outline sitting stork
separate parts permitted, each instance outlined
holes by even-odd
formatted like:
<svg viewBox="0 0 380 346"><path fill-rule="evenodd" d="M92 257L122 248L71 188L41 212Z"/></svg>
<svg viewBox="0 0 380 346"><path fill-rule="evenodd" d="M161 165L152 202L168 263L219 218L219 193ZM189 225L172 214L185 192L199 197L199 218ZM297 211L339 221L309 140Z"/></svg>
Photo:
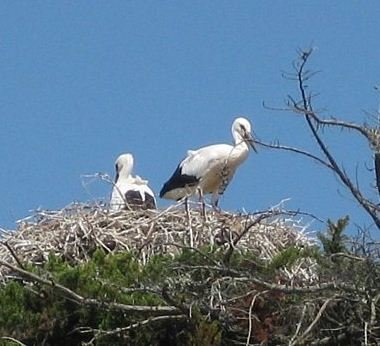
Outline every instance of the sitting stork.
<svg viewBox="0 0 380 346"><path fill-rule="evenodd" d="M148 186L148 181L143 179L138 176L133 177L131 174L132 172L134 160L132 154L128 153L127 154L123 154L118 157L115 164L116 172L116 177L111 197L110 206L111 210L115 211L123 209L130 209L134 210L139 209L156 209L156 202L154 194Z"/></svg>
<svg viewBox="0 0 380 346"><path fill-rule="evenodd" d="M217 209L219 197L223 194L225 190L232 178L238 166L247 159L249 151L249 145L256 151L251 133L251 124L246 118L240 117L234 120L231 130L234 141L234 145L224 144L217 144L204 147L197 150L189 150L186 157L180 162L170 179L164 184L160 192L160 197L169 199L178 200L193 195L198 191L201 199L204 194L212 194L212 206Z"/></svg>

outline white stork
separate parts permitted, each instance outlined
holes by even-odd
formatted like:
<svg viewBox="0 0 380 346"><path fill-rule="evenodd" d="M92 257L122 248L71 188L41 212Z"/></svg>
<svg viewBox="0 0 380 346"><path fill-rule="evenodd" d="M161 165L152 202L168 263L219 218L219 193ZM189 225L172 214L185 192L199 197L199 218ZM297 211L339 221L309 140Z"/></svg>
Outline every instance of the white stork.
<svg viewBox="0 0 380 346"><path fill-rule="evenodd" d="M110 206L111 210L116 211L122 209L156 209L156 202L154 194L148 185L148 181L143 179L138 176L133 177L131 174L132 172L134 160L132 154L129 153L123 154L118 157L115 163L116 173L115 181L111 197Z"/></svg>
<svg viewBox="0 0 380 346"><path fill-rule="evenodd" d="M249 145L256 151L251 133L251 124L246 118L240 117L234 120L231 131L234 141L234 145L224 144L217 144L204 147L197 150L189 150L186 157L179 164L171 177L163 186L160 192L160 197L163 198L177 200L193 195L198 191L201 198L205 194L212 194L212 205L216 210L220 195L222 195L232 178L238 166L247 159L249 151Z"/></svg>

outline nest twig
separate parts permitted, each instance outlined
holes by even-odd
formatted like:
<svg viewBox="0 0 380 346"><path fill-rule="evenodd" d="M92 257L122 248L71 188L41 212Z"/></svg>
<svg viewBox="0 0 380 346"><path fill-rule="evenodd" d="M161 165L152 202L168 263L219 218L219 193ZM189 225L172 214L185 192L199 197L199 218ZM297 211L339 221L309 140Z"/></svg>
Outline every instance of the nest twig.
<svg viewBox="0 0 380 346"><path fill-rule="evenodd" d="M59 211L38 211L33 215L18 222L18 229L3 235L2 242L4 246L0 246L0 259L12 264L28 263L41 264L47 261L49 255L60 256L74 264L88 260L96 249L101 248L108 252L133 251L141 262L145 263L155 254L169 254L175 256L185 247L197 249L207 245L213 248L225 249L233 245L235 251L251 251L262 260L270 261L282 250L290 246L306 246L314 244L314 240L305 233L306 227L293 220L277 213L270 213L263 218L263 213L250 214L242 214L208 211L206 219L197 208L192 208L189 215L181 206L171 207L165 210L129 210L112 212L105 208L83 204L71 204ZM288 268L283 268L283 273L288 280L300 282L313 282L316 278L313 260L304 257ZM5 277L7 269L0 266L0 279ZM246 228L249 223L253 225L247 232ZM258 223L258 214L261 218Z"/></svg>

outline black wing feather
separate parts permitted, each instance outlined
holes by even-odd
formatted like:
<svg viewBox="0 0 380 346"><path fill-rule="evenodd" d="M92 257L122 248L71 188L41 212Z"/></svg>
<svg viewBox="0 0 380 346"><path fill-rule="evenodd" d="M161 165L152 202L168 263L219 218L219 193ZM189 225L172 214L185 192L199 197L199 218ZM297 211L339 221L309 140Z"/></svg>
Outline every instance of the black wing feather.
<svg viewBox="0 0 380 346"><path fill-rule="evenodd" d="M152 195L145 193L145 204L144 209L156 209L156 206L154 197Z"/></svg>
<svg viewBox="0 0 380 346"><path fill-rule="evenodd" d="M196 176L190 175L182 174L182 168L179 164L170 179L163 185L163 186L160 192L160 198L161 198L169 191L179 188L183 188L186 186L192 186L196 185L199 181L199 178L195 177Z"/></svg>
<svg viewBox="0 0 380 346"><path fill-rule="evenodd" d="M156 205L155 202L154 197L149 194L145 193L145 201L143 200L141 195L139 191L134 190L130 190L125 193L125 199L131 209L156 209Z"/></svg>
<svg viewBox="0 0 380 346"><path fill-rule="evenodd" d="M129 205L140 206L142 206L144 202L139 191L131 190L130 190L125 193L125 199Z"/></svg>

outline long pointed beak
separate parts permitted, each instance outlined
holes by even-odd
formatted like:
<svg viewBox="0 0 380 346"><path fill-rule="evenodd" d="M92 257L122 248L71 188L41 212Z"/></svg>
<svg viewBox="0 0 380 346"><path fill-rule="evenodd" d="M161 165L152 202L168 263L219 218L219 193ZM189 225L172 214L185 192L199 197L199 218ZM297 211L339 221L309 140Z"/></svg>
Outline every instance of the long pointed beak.
<svg viewBox="0 0 380 346"><path fill-rule="evenodd" d="M257 150L255 145L254 140L251 134L249 133L247 133L246 136L245 141L250 145L253 150L257 153Z"/></svg>

